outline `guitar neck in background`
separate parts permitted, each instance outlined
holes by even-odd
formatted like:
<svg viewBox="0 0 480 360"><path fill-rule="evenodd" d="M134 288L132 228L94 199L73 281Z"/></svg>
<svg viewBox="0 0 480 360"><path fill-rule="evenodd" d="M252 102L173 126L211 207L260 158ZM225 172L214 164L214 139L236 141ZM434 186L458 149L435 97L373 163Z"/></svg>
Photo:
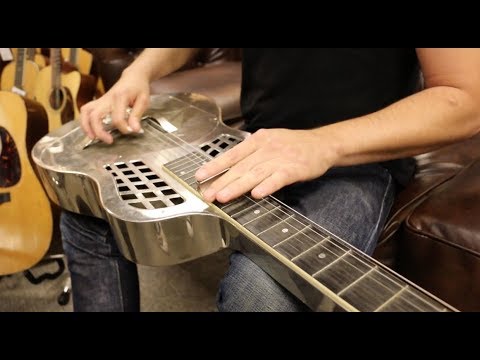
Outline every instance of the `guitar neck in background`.
<svg viewBox="0 0 480 360"><path fill-rule="evenodd" d="M10 91L29 98L34 98L33 93L39 70L38 65L28 60L27 59L27 48L19 48L16 52L16 56L15 61L9 63L2 72L1 85L2 90Z"/></svg>

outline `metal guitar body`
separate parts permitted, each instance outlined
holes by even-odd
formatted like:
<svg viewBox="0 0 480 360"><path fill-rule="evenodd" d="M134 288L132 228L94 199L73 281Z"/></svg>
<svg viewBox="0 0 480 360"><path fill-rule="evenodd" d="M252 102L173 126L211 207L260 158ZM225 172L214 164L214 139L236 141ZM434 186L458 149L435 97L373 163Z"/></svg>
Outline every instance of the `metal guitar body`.
<svg viewBox="0 0 480 360"><path fill-rule="evenodd" d="M72 121L42 138L33 148L33 157L50 198L64 209L81 214L102 218L109 222L122 253L130 260L140 264L156 266L177 264L207 255L227 246L222 234L221 219L212 212L207 204L185 188L164 166L185 156L190 163L178 174L188 183L194 183L193 174L198 167L212 156L233 146L249 134L222 124L220 109L209 99L198 94L152 95L151 104L142 121L143 134L135 135L114 134L115 140L113 146L98 142L85 148L87 140L77 121Z"/></svg>

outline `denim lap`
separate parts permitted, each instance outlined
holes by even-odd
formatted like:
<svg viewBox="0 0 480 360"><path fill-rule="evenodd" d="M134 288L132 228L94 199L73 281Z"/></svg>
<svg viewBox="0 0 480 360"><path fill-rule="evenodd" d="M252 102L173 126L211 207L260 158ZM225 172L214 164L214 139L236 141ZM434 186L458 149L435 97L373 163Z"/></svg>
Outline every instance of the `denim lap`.
<svg viewBox="0 0 480 360"><path fill-rule="evenodd" d="M135 264L125 259L120 253L109 227L108 223L100 219L95 218L64 211L61 216L60 225L64 251L68 261L68 267L71 275L73 307L75 312L110 312L139 311L139 286L137 269Z"/></svg>

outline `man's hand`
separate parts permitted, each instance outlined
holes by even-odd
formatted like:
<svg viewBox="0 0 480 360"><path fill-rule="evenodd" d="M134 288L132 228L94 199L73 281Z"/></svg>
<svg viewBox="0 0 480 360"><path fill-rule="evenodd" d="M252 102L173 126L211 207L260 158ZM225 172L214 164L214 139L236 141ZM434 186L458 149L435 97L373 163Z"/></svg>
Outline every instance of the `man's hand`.
<svg viewBox="0 0 480 360"><path fill-rule="evenodd" d="M258 131L238 145L201 167L196 173L196 179L200 182L216 175L229 168L227 172L213 181L203 193L204 199L209 202L217 201L224 203L234 199L251 190L252 197L259 199L269 195L285 186L296 182L309 180L323 175L334 163L335 153L326 140L321 139L319 132L315 133L308 130L263 129Z"/></svg>
<svg viewBox="0 0 480 360"><path fill-rule="evenodd" d="M98 138L100 140L110 144L113 142L113 138L103 127L102 120L106 115L110 114L112 118L112 126L124 134L141 131L140 119L143 113L147 108L149 104L150 89L148 78L139 76L126 75L124 74L112 88L99 99L92 101L82 106L80 120L82 128L90 139ZM129 116L127 112L128 107L132 108Z"/></svg>

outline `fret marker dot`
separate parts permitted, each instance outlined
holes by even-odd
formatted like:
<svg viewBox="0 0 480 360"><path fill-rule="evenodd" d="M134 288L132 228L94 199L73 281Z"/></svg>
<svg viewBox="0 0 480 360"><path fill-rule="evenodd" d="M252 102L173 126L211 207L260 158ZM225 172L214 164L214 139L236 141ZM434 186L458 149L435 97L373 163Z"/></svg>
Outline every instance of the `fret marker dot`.
<svg viewBox="0 0 480 360"><path fill-rule="evenodd" d="M284 233L287 233L289 231L288 228L286 228L282 229L283 234Z"/></svg>
<svg viewBox="0 0 480 360"><path fill-rule="evenodd" d="M260 213L260 209L259 211L258 209L254 211L254 214L258 215Z"/></svg>
<svg viewBox="0 0 480 360"><path fill-rule="evenodd" d="M184 175L185 173L185 171L181 171L180 174L180 175Z"/></svg>
<svg viewBox="0 0 480 360"><path fill-rule="evenodd" d="M325 253L320 253L319 255L318 253L318 258L323 259L327 256L326 255Z"/></svg>

